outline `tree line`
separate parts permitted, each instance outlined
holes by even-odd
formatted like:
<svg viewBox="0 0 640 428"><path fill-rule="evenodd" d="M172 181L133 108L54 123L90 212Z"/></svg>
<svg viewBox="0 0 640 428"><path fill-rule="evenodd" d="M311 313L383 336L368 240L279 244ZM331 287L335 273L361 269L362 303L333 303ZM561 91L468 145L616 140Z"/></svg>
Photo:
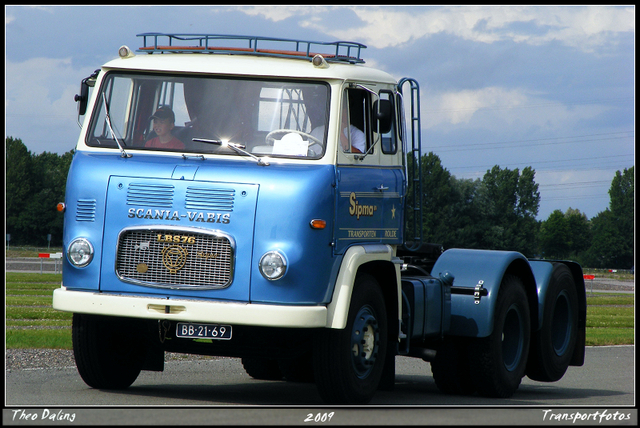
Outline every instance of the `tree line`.
<svg viewBox="0 0 640 428"><path fill-rule="evenodd" d="M570 208L565 212L556 209L543 221L535 220L538 214L540 199L539 187L535 180L535 170L530 167L512 170L495 166L486 172L482 179L458 179L443 167L438 156L431 152L421 157L422 183L422 223L425 242L442 244L444 248L468 248L518 251L531 258L562 259L575 260L585 267L630 269L634 264L634 167L615 172L609 192L610 200L609 207L591 219L577 209ZM416 192L410 182L409 197L409 206L417 206L411 199ZM416 160L410 158L408 168L416 169ZM406 211L411 216L411 208Z"/></svg>
<svg viewBox="0 0 640 428"><path fill-rule="evenodd" d="M5 205L6 209L6 234L10 235L10 245L27 245L42 246L48 244L47 235L51 234L51 246L62 246L63 215L56 210L56 205L64 200L67 175L73 155L73 151L67 152L61 156L54 153L46 152L36 155L30 152L20 139L7 137L5 141L6 159Z"/></svg>
<svg viewBox="0 0 640 428"><path fill-rule="evenodd" d="M609 207L590 220L577 209L559 210L552 212L546 220L537 221L540 199L534 168L512 169L495 166L486 172L482 179L458 179L443 167L438 156L431 152L421 157L422 182L417 184L410 183L407 216L412 220L413 194L421 197L423 206L422 215L416 222L422 226L424 242L441 244L445 248L469 248L519 251L528 257L575 260L585 267L629 269L634 265L634 167L615 172L609 192L610 200ZM36 155L32 154L19 138L7 137L6 145L6 233L11 235L11 245L46 245L48 233L52 236L51 245L62 246L63 215L56 210L56 203L64 201L67 174L73 157L73 150L62 155L46 152ZM416 170L416 159L409 158L408 169Z"/></svg>

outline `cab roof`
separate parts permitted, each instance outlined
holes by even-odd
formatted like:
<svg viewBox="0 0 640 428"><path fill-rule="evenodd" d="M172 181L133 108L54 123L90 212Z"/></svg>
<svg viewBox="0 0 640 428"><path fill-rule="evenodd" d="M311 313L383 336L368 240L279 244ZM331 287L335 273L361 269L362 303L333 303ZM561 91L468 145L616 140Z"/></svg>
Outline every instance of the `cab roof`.
<svg viewBox="0 0 640 428"><path fill-rule="evenodd" d="M144 33L137 36L144 38L143 46L138 49L136 56L126 45L119 49L120 58L106 63L103 68L142 71L170 72L254 76L351 80L396 84L396 80L386 72L363 66L362 51L367 46L353 42L315 42L287 39L278 39L247 36L238 36L150 33ZM240 46L243 42L248 46Z"/></svg>

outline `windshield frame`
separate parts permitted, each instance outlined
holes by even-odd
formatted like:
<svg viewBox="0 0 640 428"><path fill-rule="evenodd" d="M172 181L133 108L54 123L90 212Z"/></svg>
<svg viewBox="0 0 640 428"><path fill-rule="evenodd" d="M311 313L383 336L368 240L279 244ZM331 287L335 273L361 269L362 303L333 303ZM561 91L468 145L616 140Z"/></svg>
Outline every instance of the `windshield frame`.
<svg viewBox="0 0 640 428"><path fill-rule="evenodd" d="M330 83L324 80L310 79L276 78L264 76L254 77L181 73L141 72L122 70L109 70L100 81L100 87L95 90L95 100L84 138L84 143L90 148L119 149L107 125L106 115L111 117L112 127L119 141L127 152L135 150L201 155L242 155L240 151L230 148L227 143L231 143L258 157L312 160L322 159L327 152L327 135L332 92ZM228 111L225 125L234 132L242 126L249 136L222 137L211 133L194 132L199 115L194 113L198 111L193 88L199 82L205 87L200 98L214 107L215 112ZM174 134L184 143L184 147L159 149L145 147L153 130L152 121L153 112L161 105L168 105L174 110L175 120ZM267 140L268 129L282 127L291 131L277 136L276 143ZM221 91L242 97L207 97L207 92ZM210 144L193 142L193 138L217 140L226 144ZM265 126L269 114L275 117L277 125ZM107 98L109 112L105 107L103 98ZM289 122L282 125L285 115ZM280 91L277 96L268 93ZM181 91L174 89L182 84ZM227 100L220 103L217 99ZM294 106L299 111L293 112Z"/></svg>

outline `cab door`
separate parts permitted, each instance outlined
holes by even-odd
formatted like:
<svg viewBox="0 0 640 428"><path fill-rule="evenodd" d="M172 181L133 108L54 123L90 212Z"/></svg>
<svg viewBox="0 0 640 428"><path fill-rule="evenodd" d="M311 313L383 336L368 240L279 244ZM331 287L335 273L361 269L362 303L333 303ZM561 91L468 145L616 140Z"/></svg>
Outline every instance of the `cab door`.
<svg viewBox="0 0 640 428"><path fill-rule="evenodd" d="M337 159L336 243L335 248L336 254L341 254L350 246L356 244L372 244L377 243L396 244L401 242L402 202L403 177L401 162L397 163L398 155L395 125L392 130L380 129L375 113L380 99L393 100L392 92L381 94L361 85L352 85L342 91L342 118L343 124L340 128L342 135L335 136L339 139ZM348 124L344 124L344 119L348 119ZM362 143L364 137L364 148Z"/></svg>

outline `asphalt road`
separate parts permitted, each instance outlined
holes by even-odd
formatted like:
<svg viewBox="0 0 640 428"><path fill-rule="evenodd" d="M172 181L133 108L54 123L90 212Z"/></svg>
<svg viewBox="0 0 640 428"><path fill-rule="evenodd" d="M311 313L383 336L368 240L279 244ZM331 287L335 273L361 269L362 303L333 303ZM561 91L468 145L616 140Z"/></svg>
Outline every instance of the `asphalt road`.
<svg viewBox="0 0 640 428"><path fill-rule="evenodd" d="M146 424L179 425L254 424L267 425L344 424L365 425L460 424L473 425L484 422L494 425L537 424L554 417L575 417L576 408L582 417L605 411L605 417L629 417L621 423L637 422L635 403L635 346L617 346L613 347L587 347L585 366L570 368L560 381L553 383L538 383L525 378L516 394L508 399L492 399L475 396L453 396L440 393L432 378L429 364L418 359L398 356L395 390L378 392L368 406L324 406L313 384L254 380L245 374L239 359L223 358L166 361L164 372L143 372L132 386L124 391L108 391L91 389L84 384L74 367L8 370L6 374L6 394L3 424L17 424L26 412L31 412L38 421L44 416L68 420L73 413L76 424Z"/></svg>

